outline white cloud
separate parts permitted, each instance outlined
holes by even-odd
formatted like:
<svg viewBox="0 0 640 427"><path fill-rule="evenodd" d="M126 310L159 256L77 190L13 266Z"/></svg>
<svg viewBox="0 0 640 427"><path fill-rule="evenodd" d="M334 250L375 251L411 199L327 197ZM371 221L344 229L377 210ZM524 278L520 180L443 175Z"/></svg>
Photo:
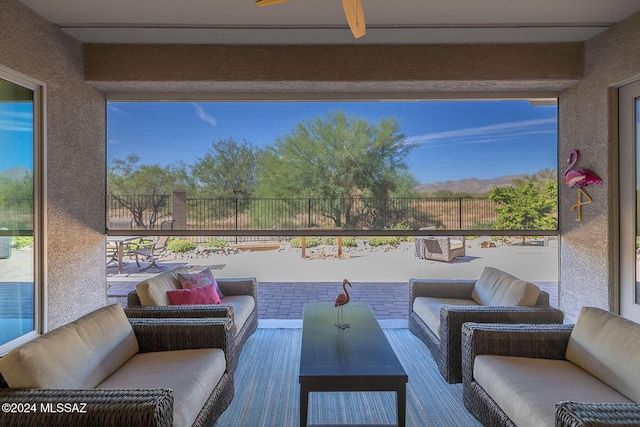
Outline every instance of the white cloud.
<svg viewBox="0 0 640 427"><path fill-rule="evenodd" d="M543 129L544 126L556 124L556 118L550 118L548 119L538 119L519 122L503 123L492 125L469 128L408 137L405 139L405 143L412 144L429 144L447 141L457 140L459 142L473 138L475 140L469 142L477 142L480 138L486 141L491 140L504 139L509 136L526 135L549 132L549 129Z"/></svg>
<svg viewBox="0 0 640 427"><path fill-rule="evenodd" d="M195 103L191 103L193 106L195 110L198 117L199 118L215 127L217 126L217 122L215 118L206 113L201 106Z"/></svg>
<svg viewBox="0 0 640 427"><path fill-rule="evenodd" d="M6 131L33 132L33 113L25 111L15 111L10 108L0 108L0 130Z"/></svg>

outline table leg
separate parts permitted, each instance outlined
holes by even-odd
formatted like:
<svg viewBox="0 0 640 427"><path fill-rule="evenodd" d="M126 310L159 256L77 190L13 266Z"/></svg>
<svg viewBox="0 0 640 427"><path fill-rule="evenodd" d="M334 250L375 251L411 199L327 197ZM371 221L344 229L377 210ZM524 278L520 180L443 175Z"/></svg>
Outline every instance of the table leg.
<svg viewBox="0 0 640 427"><path fill-rule="evenodd" d="M402 385L396 392L397 394L397 423L398 427L405 427L406 423L406 385Z"/></svg>
<svg viewBox="0 0 640 427"><path fill-rule="evenodd" d="M308 407L309 389L301 385L300 396L300 427L307 427L308 419Z"/></svg>
<svg viewBox="0 0 640 427"><path fill-rule="evenodd" d="M123 272L123 246L124 246L123 242L118 242L118 250L117 248L118 256L118 270L119 274L122 274Z"/></svg>

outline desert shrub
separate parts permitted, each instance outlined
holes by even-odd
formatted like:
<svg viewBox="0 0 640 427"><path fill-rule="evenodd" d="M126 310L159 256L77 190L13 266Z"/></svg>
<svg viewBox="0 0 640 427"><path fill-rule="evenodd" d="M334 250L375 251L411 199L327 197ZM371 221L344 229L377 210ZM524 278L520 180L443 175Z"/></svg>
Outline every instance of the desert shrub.
<svg viewBox="0 0 640 427"><path fill-rule="evenodd" d="M13 244L16 249L19 249L30 246L33 244L33 237L31 236L15 236L17 237L13 237Z"/></svg>
<svg viewBox="0 0 640 427"><path fill-rule="evenodd" d="M400 239L396 236L373 236L368 239L368 241L369 245L373 247L387 245L393 245L399 243Z"/></svg>
<svg viewBox="0 0 640 427"><path fill-rule="evenodd" d="M173 240L168 242L167 247L171 252L178 253L187 252L195 249L195 244L188 240Z"/></svg>
<svg viewBox="0 0 640 427"><path fill-rule="evenodd" d="M342 245L345 247L356 247L356 238L354 237L343 237L342 240Z"/></svg>
<svg viewBox="0 0 640 427"><path fill-rule="evenodd" d="M206 247L221 248L225 247L229 244L226 240L222 239L214 239L207 241L206 246Z"/></svg>
<svg viewBox="0 0 640 427"><path fill-rule="evenodd" d="M323 243L321 241L319 238L315 237L311 236L313 237L307 237L306 240L306 247L308 248L315 247ZM301 248L302 246L302 238L300 237L296 237L290 240L290 245L295 248Z"/></svg>

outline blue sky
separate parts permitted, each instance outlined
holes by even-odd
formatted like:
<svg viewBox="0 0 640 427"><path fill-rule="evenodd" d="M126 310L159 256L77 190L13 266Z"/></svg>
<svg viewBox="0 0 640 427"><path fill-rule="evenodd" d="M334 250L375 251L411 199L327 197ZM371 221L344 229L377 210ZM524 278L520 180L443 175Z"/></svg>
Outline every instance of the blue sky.
<svg viewBox="0 0 640 427"><path fill-rule="evenodd" d="M142 163L166 165L179 160L189 164L204 156L213 141L230 138L240 141L244 139L258 146L266 146L274 143L277 138L289 133L300 122L333 111L343 110L349 115L375 122L382 118L395 117L408 143L415 143L418 147L411 153L408 163L416 178L422 183L471 178L489 178L522 173L531 174L545 168L553 169L557 168L557 108L553 106L531 106L528 101L493 100L485 101L320 102L109 102L107 116L108 144L107 148L108 162L135 153L139 155Z"/></svg>
<svg viewBox="0 0 640 427"><path fill-rule="evenodd" d="M382 118L395 117L400 124L400 130L406 137L406 142L416 144L408 160L409 167L421 184L468 178L489 178L522 173L531 174L545 168L555 169L557 165L557 108L553 106L531 106L528 101L496 100L492 101L321 102L107 102L107 162L135 153L139 155L142 163L166 165L180 160L188 164L205 155L212 142L224 138L244 139L262 147L273 144L277 138L287 134L300 122L329 112L342 110L350 115L376 122ZM0 103L0 171L17 165L32 170L32 103Z"/></svg>
<svg viewBox="0 0 640 427"><path fill-rule="evenodd" d="M33 106L31 102L24 102L6 103L0 102L0 172L16 166L21 166L31 171L33 170Z"/></svg>

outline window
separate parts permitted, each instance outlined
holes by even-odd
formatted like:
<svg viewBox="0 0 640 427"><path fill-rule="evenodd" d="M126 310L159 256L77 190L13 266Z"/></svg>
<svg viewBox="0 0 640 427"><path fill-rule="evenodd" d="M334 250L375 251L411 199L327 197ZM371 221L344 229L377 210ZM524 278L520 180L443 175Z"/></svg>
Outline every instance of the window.
<svg viewBox="0 0 640 427"><path fill-rule="evenodd" d="M495 230L505 234L557 234L557 106L556 99L530 100L347 101L267 102L141 102L109 101L107 117L108 146L108 218L130 220L134 229L159 230L163 220L174 220L173 229L209 233L267 233L275 229L286 235L306 228L336 228L364 233L394 229L420 230L424 228L456 232L461 235L470 230Z"/></svg>
<svg viewBox="0 0 640 427"><path fill-rule="evenodd" d="M42 284L40 277L40 247L41 200L39 193L41 139L40 134L40 86L22 77L0 68L0 352L4 352L14 345L37 334L41 329L39 324L41 311L39 307Z"/></svg>
<svg viewBox="0 0 640 427"><path fill-rule="evenodd" d="M389 248L399 249L379 259L389 273L376 281L405 282L411 277L470 279L479 277L484 266L495 266L539 285L551 294L551 303L557 307L558 242L557 99L393 100L325 100L276 101L266 98L257 100L203 101L108 100L107 109L107 230L112 250L107 273L110 296L125 296L132 286L124 275L140 272L157 261L167 268L188 264L194 268L210 265L222 277L257 277L262 281L287 281L301 259L353 260L354 264L340 261L321 266L314 262L305 263L296 281L325 281L358 276L366 254L375 259ZM158 258L130 262L126 252L135 254L139 237L171 236L167 252L159 252ZM250 250L261 251L248 258Z"/></svg>

